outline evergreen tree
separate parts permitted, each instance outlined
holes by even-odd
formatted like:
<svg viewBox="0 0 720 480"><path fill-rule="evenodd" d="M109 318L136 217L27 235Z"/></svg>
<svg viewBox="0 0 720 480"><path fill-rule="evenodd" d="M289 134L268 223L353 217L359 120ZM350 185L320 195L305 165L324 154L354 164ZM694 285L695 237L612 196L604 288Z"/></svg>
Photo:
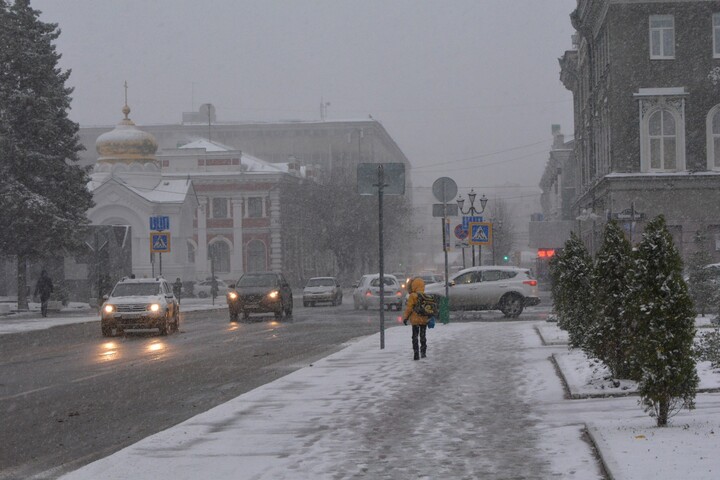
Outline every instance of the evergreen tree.
<svg viewBox="0 0 720 480"><path fill-rule="evenodd" d="M553 281L553 299L558 315L558 326L568 332L571 347L585 347L587 329L593 318L592 285L593 267L592 260L585 246L578 236L573 232L565 245L561 254L556 256L551 263L551 273Z"/></svg>
<svg viewBox="0 0 720 480"><path fill-rule="evenodd" d="M623 315L625 300L630 279L629 275L633 264L632 249L622 230L615 221L610 221L605 227L602 245L596 256L594 276L594 296L597 316L588 328L586 345L589 354L604 362L616 378L629 378L628 350L634 336L633 332Z"/></svg>
<svg viewBox="0 0 720 480"><path fill-rule="evenodd" d="M74 164L78 159L77 153L82 149L77 136L78 126L67 117L72 89L64 85L71 71L63 71L57 66L60 57L53 44L60 34L56 24L43 23L39 19L40 12L31 8L29 0L18 0L12 5L0 0L0 179L0 225L0 253L17 257L18 273L18 308L27 308L26 285L26 261L48 255L79 244L82 227L87 224L85 213L92 205L92 197L86 186L88 179L87 172Z"/></svg>
<svg viewBox="0 0 720 480"><path fill-rule="evenodd" d="M681 258L666 227L662 214L648 223L639 246L632 277L633 287L626 301L627 314L637 327L637 334L633 349L635 360L640 370L639 391L644 409L655 417L658 427L667 425L668 418L682 408L693 409L698 380L693 353L693 344L695 332L693 304L682 276L682 263Z"/></svg>
<svg viewBox="0 0 720 480"><path fill-rule="evenodd" d="M713 281L713 272L709 269L705 268L711 261L710 255L707 249L707 238L704 232L700 231L696 232L694 239L696 250L690 257L688 262L689 276L688 283L689 291L694 302L695 308L700 314L704 316L707 310L713 306L718 304L718 297L715 291L716 287Z"/></svg>

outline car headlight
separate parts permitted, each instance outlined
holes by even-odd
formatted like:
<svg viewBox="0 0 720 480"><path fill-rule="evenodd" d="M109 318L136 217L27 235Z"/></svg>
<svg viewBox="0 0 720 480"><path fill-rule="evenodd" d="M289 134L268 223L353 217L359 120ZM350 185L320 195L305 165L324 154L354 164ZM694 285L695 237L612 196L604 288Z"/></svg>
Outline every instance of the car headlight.
<svg viewBox="0 0 720 480"><path fill-rule="evenodd" d="M271 299L275 299L278 298L279 294L279 292L280 291L274 290L270 292L269 292L267 296Z"/></svg>
<svg viewBox="0 0 720 480"><path fill-rule="evenodd" d="M160 305L158 304L151 304L149 308L151 310L149 311L155 312L159 311L160 307Z"/></svg>
<svg viewBox="0 0 720 480"><path fill-rule="evenodd" d="M107 313L112 313L115 309L115 307L113 305L107 304L104 307L104 311Z"/></svg>
<svg viewBox="0 0 720 480"><path fill-rule="evenodd" d="M230 292L229 291L228 296L231 300L234 300L238 298L238 294L235 292Z"/></svg>

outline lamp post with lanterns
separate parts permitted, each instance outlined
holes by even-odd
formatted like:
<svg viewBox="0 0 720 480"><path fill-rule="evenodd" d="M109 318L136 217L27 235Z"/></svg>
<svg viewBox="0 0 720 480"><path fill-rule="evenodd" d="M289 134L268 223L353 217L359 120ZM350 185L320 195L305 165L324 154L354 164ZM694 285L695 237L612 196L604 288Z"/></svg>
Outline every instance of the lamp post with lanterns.
<svg viewBox="0 0 720 480"><path fill-rule="evenodd" d="M463 210L463 208L465 201L460 195L456 201L460 212L464 215L479 215L483 213L489 199L483 194L479 201L481 209L479 210L474 207L474 203L477 195L472 188L471 192L467 195L470 202L470 206L467 210ZM472 266L475 266L475 247L473 244L471 247L472 262ZM482 246L478 245L479 257L479 263L482 264Z"/></svg>

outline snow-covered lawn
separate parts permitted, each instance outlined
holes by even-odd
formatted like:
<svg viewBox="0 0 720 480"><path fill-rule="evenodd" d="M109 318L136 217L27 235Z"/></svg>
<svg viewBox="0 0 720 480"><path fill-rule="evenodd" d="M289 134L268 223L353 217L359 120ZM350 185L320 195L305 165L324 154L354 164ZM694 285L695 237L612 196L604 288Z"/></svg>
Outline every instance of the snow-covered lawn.
<svg viewBox="0 0 720 480"><path fill-rule="evenodd" d="M615 479L641 480L646 479L658 480L671 479L695 480L720 478L720 458L717 453L720 446L720 392L720 370L711 368L710 362L698 362L697 369L700 381L695 410L683 410L671 419L668 428L656 428L654 419L642 410L635 395L637 386L632 380L613 380L608 369L601 362L589 359L580 349L555 351L552 356L573 400L567 400L582 411L590 435L607 469ZM552 323L536 324L536 330L542 339L559 339L563 332ZM697 326L711 325L698 317ZM609 398L619 396L626 398Z"/></svg>

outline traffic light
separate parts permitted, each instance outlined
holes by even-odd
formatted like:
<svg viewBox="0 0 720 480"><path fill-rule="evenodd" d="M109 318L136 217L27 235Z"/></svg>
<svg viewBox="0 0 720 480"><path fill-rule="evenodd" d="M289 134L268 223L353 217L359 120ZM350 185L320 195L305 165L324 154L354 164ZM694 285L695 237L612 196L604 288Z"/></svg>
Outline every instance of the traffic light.
<svg viewBox="0 0 720 480"><path fill-rule="evenodd" d="M509 260L509 256L508 255L504 255L503 257L503 261L506 262L510 261Z"/></svg>

